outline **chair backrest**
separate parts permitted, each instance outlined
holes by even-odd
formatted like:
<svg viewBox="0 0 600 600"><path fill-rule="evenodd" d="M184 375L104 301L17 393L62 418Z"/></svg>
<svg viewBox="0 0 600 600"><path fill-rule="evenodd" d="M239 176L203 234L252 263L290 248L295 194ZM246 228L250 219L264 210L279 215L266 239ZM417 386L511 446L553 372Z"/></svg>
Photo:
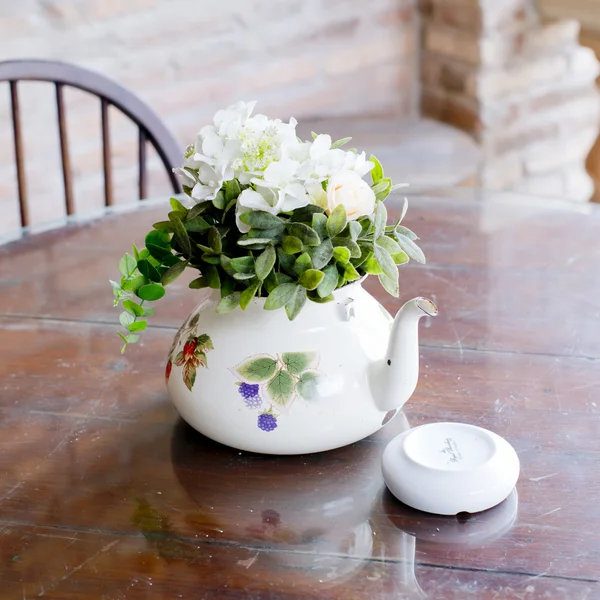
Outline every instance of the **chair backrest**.
<svg viewBox="0 0 600 600"><path fill-rule="evenodd" d="M9 81L20 210L21 224L24 228L30 224L30 220L25 173L22 135L19 110L18 82L24 80L50 82L55 85L59 135L66 210L68 216L74 213L74 206L71 171L70 167L63 90L64 86L78 88L98 97L100 101L105 206L113 205L112 180L108 110L111 105L129 117L138 127L139 199L147 197L146 151L148 142L152 144L166 168L174 193L182 192L179 182L171 168L181 163L182 151L178 143L153 110L131 92L115 82L97 73L66 63L42 60L16 60L0 62L0 81Z"/></svg>

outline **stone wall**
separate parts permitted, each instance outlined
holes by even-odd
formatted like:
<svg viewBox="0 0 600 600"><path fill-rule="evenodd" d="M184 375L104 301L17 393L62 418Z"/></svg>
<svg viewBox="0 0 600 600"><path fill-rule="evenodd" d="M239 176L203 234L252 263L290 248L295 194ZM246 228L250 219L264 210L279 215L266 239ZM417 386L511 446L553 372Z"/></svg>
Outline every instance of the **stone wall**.
<svg viewBox="0 0 600 600"><path fill-rule="evenodd" d="M598 72L598 62L590 49L578 44L579 25L576 21L565 19L549 23L541 23L532 0L422 0L421 5L423 16L423 54L421 63L422 105L424 114L455 125L469 132L481 143L484 155L484 166L480 177L483 187L503 189L510 188L538 194L563 196L574 200L588 200L593 192L593 184L585 169L585 159L597 136L600 113L600 99L594 82Z"/></svg>
<svg viewBox="0 0 600 600"><path fill-rule="evenodd" d="M412 115L417 109L416 11L413 0L372 0L366 5L360 0L151 0L21 0L2 3L0 14L0 59L37 58L63 60L98 71L131 89L155 109L184 146L217 109L240 99L258 99L258 110L273 116L298 118L329 115L378 114ZM35 220L62 215L62 188L56 130L54 90L49 85L30 83L21 85L21 101L28 159L27 172L31 201L41 208ZM99 108L95 100L78 91L67 91L68 128L72 149L76 201L79 209L101 206L103 193L99 141ZM0 230L16 226L17 216L8 92L0 94ZM115 173L114 178L118 202L130 202L135 195L136 130L116 114L111 115ZM164 193L168 188L155 159L152 160L151 193Z"/></svg>

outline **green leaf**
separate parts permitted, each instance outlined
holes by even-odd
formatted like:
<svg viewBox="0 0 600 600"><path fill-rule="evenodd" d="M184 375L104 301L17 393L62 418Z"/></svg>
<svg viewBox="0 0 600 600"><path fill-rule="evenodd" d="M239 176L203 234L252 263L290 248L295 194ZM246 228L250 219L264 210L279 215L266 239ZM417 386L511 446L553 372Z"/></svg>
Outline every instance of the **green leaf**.
<svg viewBox="0 0 600 600"><path fill-rule="evenodd" d="M282 307L290 301L296 289L297 285L294 283L284 283L279 285L269 294L264 307L267 310L274 310Z"/></svg>
<svg viewBox="0 0 600 600"><path fill-rule="evenodd" d="M389 186L388 181L390 180L387 178L383 178L385 179L380 180L377 184L372 186L372 190L376 195L380 192L385 191Z"/></svg>
<svg viewBox="0 0 600 600"><path fill-rule="evenodd" d="M317 246L321 243L321 239L315 230L311 227L303 223L288 223L287 227L289 234L300 239L305 246Z"/></svg>
<svg viewBox="0 0 600 600"><path fill-rule="evenodd" d="M221 275L221 288L220 292L221 298L229 295L233 293L236 285L236 281L230 277L225 276Z"/></svg>
<svg viewBox="0 0 600 600"><path fill-rule="evenodd" d="M277 252L280 268L287 272L291 274L293 273L293 268L295 260L295 256L285 254L281 248L277 248Z"/></svg>
<svg viewBox="0 0 600 600"><path fill-rule="evenodd" d="M281 234L285 229L282 227L279 228L271 229L253 229L248 232L247 237L252 238L268 239L272 241L271 242L280 240Z"/></svg>
<svg viewBox="0 0 600 600"><path fill-rule="evenodd" d="M410 238L396 232L396 238L400 246L405 253L411 258L417 262L424 264L426 263L426 259L424 254L414 241L410 239Z"/></svg>
<svg viewBox="0 0 600 600"><path fill-rule="evenodd" d="M381 164L375 156L371 155L370 160L374 165L374 167L371 171L371 174L373 185L377 184L383 177L384 173L383 168Z"/></svg>
<svg viewBox="0 0 600 600"><path fill-rule="evenodd" d="M419 239L417 235L412 231L406 227L403 226L398 224L395 228L395 232L408 238L413 241L417 240Z"/></svg>
<svg viewBox="0 0 600 600"><path fill-rule="evenodd" d="M185 363L183 370L183 380L188 390L192 391L196 378L197 370L196 366L190 363Z"/></svg>
<svg viewBox="0 0 600 600"><path fill-rule="evenodd" d="M330 238L333 238L337 236L345 229L347 222L347 216L345 207L342 205L338 205L331 213L328 218L327 223L327 231Z"/></svg>
<svg viewBox="0 0 600 600"><path fill-rule="evenodd" d="M329 294L329 295L322 298L319 296L314 294L314 292L308 294L308 300L309 300L316 303L322 304L330 302L335 300L335 298L333 294Z"/></svg>
<svg viewBox="0 0 600 600"><path fill-rule="evenodd" d="M309 269L299 276L299 282L301 286L308 290L314 290L320 284L324 277L324 272L314 269Z"/></svg>
<svg viewBox="0 0 600 600"><path fill-rule="evenodd" d="M170 200L170 204L171 206L173 211L177 211L185 213L187 215L188 211L187 207L184 206L180 201L173 197L171 197Z"/></svg>
<svg viewBox="0 0 600 600"><path fill-rule="evenodd" d="M405 252L401 251L400 252L392 254L391 255L391 256L393 260L396 265L401 265L406 263L409 262L409 257Z"/></svg>
<svg viewBox="0 0 600 600"><path fill-rule="evenodd" d="M274 404L284 407L292 400L295 394L295 384L294 380L290 374L283 370L279 370L268 382L265 387L266 394Z"/></svg>
<svg viewBox="0 0 600 600"><path fill-rule="evenodd" d="M256 295L256 293L261 284L259 280L254 283L251 283L246 289L241 292L240 297L240 306L244 311L251 301Z"/></svg>
<svg viewBox="0 0 600 600"><path fill-rule="evenodd" d="M186 220L184 224L186 231L194 233L202 233L208 230L210 226L205 219L200 216L195 217L197 218Z"/></svg>
<svg viewBox="0 0 600 600"><path fill-rule="evenodd" d="M307 294L305 288L299 285L297 285L292 295L292 297L285 307L286 312L289 320L294 320L298 315L304 306L307 300Z"/></svg>
<svg viewBox="0 0 600 600"><path fill-rule="evenodd" d="M171 232L174 230L173 227L172 223L169 221L161 221L153 224L153 228L157 230L163 230Z"/></svg>
<svg viewBox="0 0 600 600"><path fill-rule="evenodd" d="M272 238L250 238L243 236L236 241L239 246L247 247L250 249L255 249L254 246L263 245L267 244L272 243Z"/></svg>
<svg viewBox="0 0 600 600"><path fill-rule="evenodd" d="M392 180L388 178L382 178L376 187L382 185L380 184L385 184L385 186L381 188L377 191L375 195L376 197L376 201L381 202L385 201L385 200L389 195L391 191L392 187Z"/></svg>
<svg viewBox="0 0 600 600"><path fill-rule="evenodd" d="M132 292L136 293L139 288L149 282L144 276L139 276L129 280L123 282L122 286L123 290Z"/></svg>
<svg viewBox="0 0 600 600"><path fill-rule="evenodd" d="M311 268L312 264L310 256L307 252L304 252L295 260L293 269L296 274L300 275L307 270Z"/></svg>
<svg viewBox="0 0 600 600"><path fill-rule="evenodd" d="M208 283L206 281L204 277L198 277L190 282L188 287L191 289L202 289L208 287Z"/></svg>
<svg viewBox="0 0 600 600"><path fill-rule="evenodd" d="M200 258L203 262L214 265L220 265L222 264L221 257L222 255L203 253Z"/></svg>
<svg viewBox="0 0 600 600"><path fill-rule="evenodd" d="M375 244L373 252L374 252L374 256L377 261L383 272L387 277L391 279L395 279L398 274L397 267L390 255L385 249L380 246L381 245Z"/></svg>
<svg viewBox="0 0 600 600"><path fill-rule="evenodd" d="M138 268L141 273L147 278L154 282L161 282L161 276L157 269L147 260L140 260L138 263Z"/></svg>
<svg viewBox="0 0 600 600"><path fill-rule="evenodd" d="M189 237L187 232L180 218L174 216L171 220L173 224L174 228L174 236L180 248L184 255L189 256L191 255L191 245Z"/></svg>
<svg viewBox="0 0 600 600"><path fill-rule="evenodd" d="M349 222L349 228L350 236L353 241L356 241L361 234L362 232L362 227L361 223L355 220Z"/></svg>
<svg viewBox="0 0 600 600"><path fill-rule="evenodd" d="M396 271L396 278L389 278L383 273L378 276L379 280L381 284L388 293L397 298L399 295L398 272Z"/></svg>
<svg viewBox="0 0 600 600"><path fill-rule="evenodd" d="M219 253L222 251L222 243L220 234L216 227L211 227L208 231L208 242L209 246L214 252Z"/></svg>
<svg viewBox="0 0 600 600"><path fill-rule="evenodd" d="M131 300L124 300L123 303L123 308L132 315L136 316L144 316L144 308L137 303Z"/></svg>
<svg viewBox="0 0 600 600"><path fill-rule="evenodd" d="M307 370L300 375L299 380L296 385L296 390L299 395L306 400L315 400L318 396L318 385L321 374L315 370Z"/></svg>
<svg viewBox="0 0 600 600"><path fill-rule="evenodd" d="M358 244L350 238L344 237L336 237L331 240L334 246L339 247L343 246L347 248L350 252L350 258L359 258L361 255L361 250Z"/></svg>
<svg viewBox="0 0 600 600"><path fill-rule="evenodd" d="M318 356L316 352L286 352L288 353L283 353L281 357L288 371L293 374L297 375L309 368L315 366L318 360Z"/></svg>
<svg viewBox="0 0 600 600"><path fill-rule="evenodd" d="M343 276L346 281L354 281L360 279L361 275L349 261L343 267Z"/></svg>
<svg viewBox="0 0 600 600"><path fill-rule="evenodd" d="M236 309L240 304L240 293L235 292L229 295L225 296L221 299L217 305L216 310L217 314L222 314L230 312Z"/></svg>
<svg viewBox="0 0 600 600"><path fill-rule="evenodd" d="M168 232L163 230L155 230L149 232L145 237L145 245L147 249L149 244L152 244L168 249L170 248L170 236ZM145 258L142 255L143 250L140 254L140 258Z"/></svg>
<svg viewBox="0 0 600 600"><path fill-rule="evenodd" d="M206 282L210 288L215 289L220 289L221 285L220 278L218 270L216 266L212 265L203 270L203 276Z"/></svg>
<svg viewBox="0 0 600 600"><path fill-rule="evenodd" d="M132 249L133 255L136 261L139 259L139 253L138 249L134 243L132 245Z"/></svg>
<svg viewBox="0 0 600 600"><path fill-rule="evenodd" d="M209 202L204 202L193 205L189 210L186 219L188 222L193 220L207 210L209 206Z"/></svg>
<svg viewBox="0 0 600 600"><path fill-rule="evenodd" d="M394 240L387 236L383 235L377 239L375 243L383 248L391 255L401 252L402 250L398 243Z"/></svg>
<svg viewBox="0 0 600 600"><path fill-rule="evenodd" d="M270 356L264 355L255 355L239 364L234 368L234 372L244 381L250 383L262 383L272 378L275 373L277 366L277 361Z"/></svg>
<svg viewBox="0 0 600 600"><path fill-rule="evenodd" d="M119 319L121 325L126 328L130 326L135 320L135 316L125 311L120 314Z"/></svg>
<svg viewBox="0 0 600 600"><path fill-rule="evenodd" d="M140 320L142 321L137 321L132 323L127 327L128 331L132 332L136 332L145 330L147 326L147 322L144 320Z"/></svg>
<svg viewBox="0 0 600 600"><path fill-rule="evenodd" d="M273 289L275 289L279 283L277 274L275 270L272 270L264 281L263 284L267 294L270 294Z"/></svg>
<svg viewBox="0 0 600 600"><path fill-rule="evenodd" d="M238 273L254 273L254 258L251 256L244 256L231 259L230 264L234 271Z"/></svg>
<svg viewBox="0 0 600 600"><path fill-rule="evenodd" d="M383 272L377 260L374 256L371 256L366 262L363 268L365 273L373 275L379 275Z"/></svg>
<svg viewBox="0 0 600 600"><path fill-rule="evenodd" d="M231 277L236 273L234 272L236 272L231 263L231 259L226 256L222 253L219 257L221 266L225 273Z"/></svg>
<svg viewBox="0 0 600 600"><path fill-rule="evenodd" d="M137 296L146 301L154 301L159 299L163 297L165 293L165 288L161 285L157 283L152 283L141 286L136 292Z"/></svg>
<svg viewBox="0 0 600 600"><path fill-rule="evenodd" d="M317 213L312 215L312 227L316 232L319 236L323 241L327 236L327 223L328 217L324 214Z"/></svg>
<svg viewBox="0 0 600 600"><path fill-rule="evenodd" d="M300 208L293 211L291 218L292 221L298 222L302 222L311 223L314 214L322 214L326 210L322 207L314 204L309 204L305 206Z"/></svg>
<svg viewBox="0 0 600 600"><path fill-rule="evenodd" d="M350 253L349 249L344 246L338 247L333 247L333 256L336 261L343 264L347 263L350 259Z"/></svg>
<svg viewBox="0 0 600 600"><path fill-rule="evenodd" d="M338 273L337 268L333 265L329 265L324 271L324 276L317 288L317 292L319 297L323 298L327 297L336 289L338 281Z"/></svg>
<svg viewBox="0 0 600 600"><path fill-rule="evenodd" d="M260 281L264 280L272 270L276 261L276 252L273 246L269 245L257 258L255 264L255 271L257 276Z"/></svg>
<svg viewBox="0 0 600 600"><path fill-rule="evenodd" d="M282 250L287 254L294 254L298 253L302 251L303 247L302 241L298 238L294 236L285 236L282 241Z"/></svg>
<svg viewBox="0 0 600 600"><path fill-rule="evenodd" d="M133 256L128 253L126 253L121 259L119 263L119 269L121 273L124 277L130 277L134 273L137 266L137 261Z"/></svg>
<svg viewBox="0 0 600 600"><path fill-rule="evenodd" d="M224 183L225 191L225 200L228 205L232 200L236 200L241 193L241 187L237 179L233 179Z"/></svg>
<svg viewBox="0 0 600 600"><path fill-rule="evenodd" d="M406 197L403 199L403 203L400 215L398 221L399 224L404 218L407 212L408 208L408 201Z"/></svg>
<svg viewBox="0 0 600 600"><path fill-rule="evenodd" d="M147 248L149 255L157 260L162 262L166 257L171 255L171 249L167 247L161 246L151 243L147 243ZM140 253L140 257L143 255Z"/></svg>
<svg viewBox="0 0 600 600"><path fill-rule="evenodd" d="M227 203L225 198L225 194L223 190L219 190L215 196L215 197L211 202L215 208L222 211L225 207Z"/></svg>
<svg viewBox="0 0 600 600"><path fill-rule="evenodd" d="M339 148L346 144L352 140L352 137L346 137L332 143L331 145L331 149L334 149Z"/></svg>
<svg viewBox="0 0 600 600"><path fill-rule="evenodd" d="M376 208L375 219L374 240L377 240L380 236L384 234L387 221L387 209L383 203L378 203Z"/></svg>
<svg viewBox="0 0 600 600"><path fill-rule="evenodd" d="M333 256L333 247L331 239L325 239L319 246L308 249L308 254L310 255L313 267L317 269L320 269L327 265L331 260Z"/></svg>
<svg viewBox="0 0 600 600"><path fill-rule="evenodd" d="M163 287L171 283L177 279L184 271L188 264L188 260L184 261L180 261L171 266L167 271L163 273L161 280Z"/></svg>
<svg viewBox="0 0 600 600"><path fill-rule="evenodd" d="M247 225L253 228L262 229L272 229L280 227L284 224L284 221L280 218L265 211L250 211L240 215L240 220Z"/></svg>
<svg viewBox="0 0 600 600"><path fill-rule="evenodd" d="M143 316L153 316L155 313L154 308L150 306L148 306L143 308Z"/></svg>

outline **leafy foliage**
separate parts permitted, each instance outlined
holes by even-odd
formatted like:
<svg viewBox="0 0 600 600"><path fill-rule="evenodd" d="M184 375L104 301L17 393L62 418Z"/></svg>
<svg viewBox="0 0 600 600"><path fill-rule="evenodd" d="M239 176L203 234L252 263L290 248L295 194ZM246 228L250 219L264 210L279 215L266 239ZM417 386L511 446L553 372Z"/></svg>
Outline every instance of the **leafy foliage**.
<svg viewBox="0 0 600 600"><path fill-rule="evenodd" d="M395 297L399 292L397 266L410 261L425 262L425 257L416 243L418 236L400 223L406 212L406 201L396 224L390 226L384 201L393 187L378 160L371 156L374 167L371 172L376 205L374 214L349 221L343 206L339 206L329 214L321 206L309 205L277 216L263 211L249 211L238 216L250 230L242 235L236 223L235 206L237 196L248 187L235 180L226 182L216 198L187 208L173 197L167 220L156 223L145 239L145 247L140 251L133 245L132 254L125 254L119 264L120 282L111 281L116 304L124 308L120 321L126 332L119 334L124 344L122 350L139 339L138 333L146 328L152 309L145 303L159 300L165 293L165 287L171 284L189 267L201 274L188 285L193 289L211 288L220 291L221 299L217 307L218 314L247 308L254 298L265 297L265 310L284 308L289 318L294 320L308 301L320 303L331 301L335 290L366 275L377 275L383 287Z"/></svg>

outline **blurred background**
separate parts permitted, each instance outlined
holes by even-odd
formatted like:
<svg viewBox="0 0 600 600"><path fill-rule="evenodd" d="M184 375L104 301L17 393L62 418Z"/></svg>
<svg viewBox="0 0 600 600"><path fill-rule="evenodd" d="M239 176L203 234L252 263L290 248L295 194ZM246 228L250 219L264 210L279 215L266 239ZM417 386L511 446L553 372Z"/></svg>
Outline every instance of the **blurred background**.
<svg viewBox="0 0 600 600"><path fill-rule="evenodd" d="M258 100L257 112L284 119L293 116L300 120L299 133L308 136L311 129L341 137L353 134L355 147L377 154L396 180L421 185L471 185L494 189L511 189L583 202L595 199L594 178L600 180L600 147L598 143L600 100L595 82L599 72L594 49L600 51L600 3L596 0L396 0L230 0L215 2L200 0L2 0L0 10L0 60L38 58L66 61L98 72L129 88L156 111L183 148L218 109L240 100ZM29 199L36 207L31 221L37 224L64 214L64 206L54 87L47 83L23 82L19 87ZM101 208L104 202L99 100L75 89L65 89L67 125L76 209L79 213ZM115 110L111 112L113 183L116 203L129 203L137 198L137 128ZM0 97L0 232L19 227L19 217L9 91L5 82ZM167 177L156 156L150 155L150 196L169 193Z"/></svg>

